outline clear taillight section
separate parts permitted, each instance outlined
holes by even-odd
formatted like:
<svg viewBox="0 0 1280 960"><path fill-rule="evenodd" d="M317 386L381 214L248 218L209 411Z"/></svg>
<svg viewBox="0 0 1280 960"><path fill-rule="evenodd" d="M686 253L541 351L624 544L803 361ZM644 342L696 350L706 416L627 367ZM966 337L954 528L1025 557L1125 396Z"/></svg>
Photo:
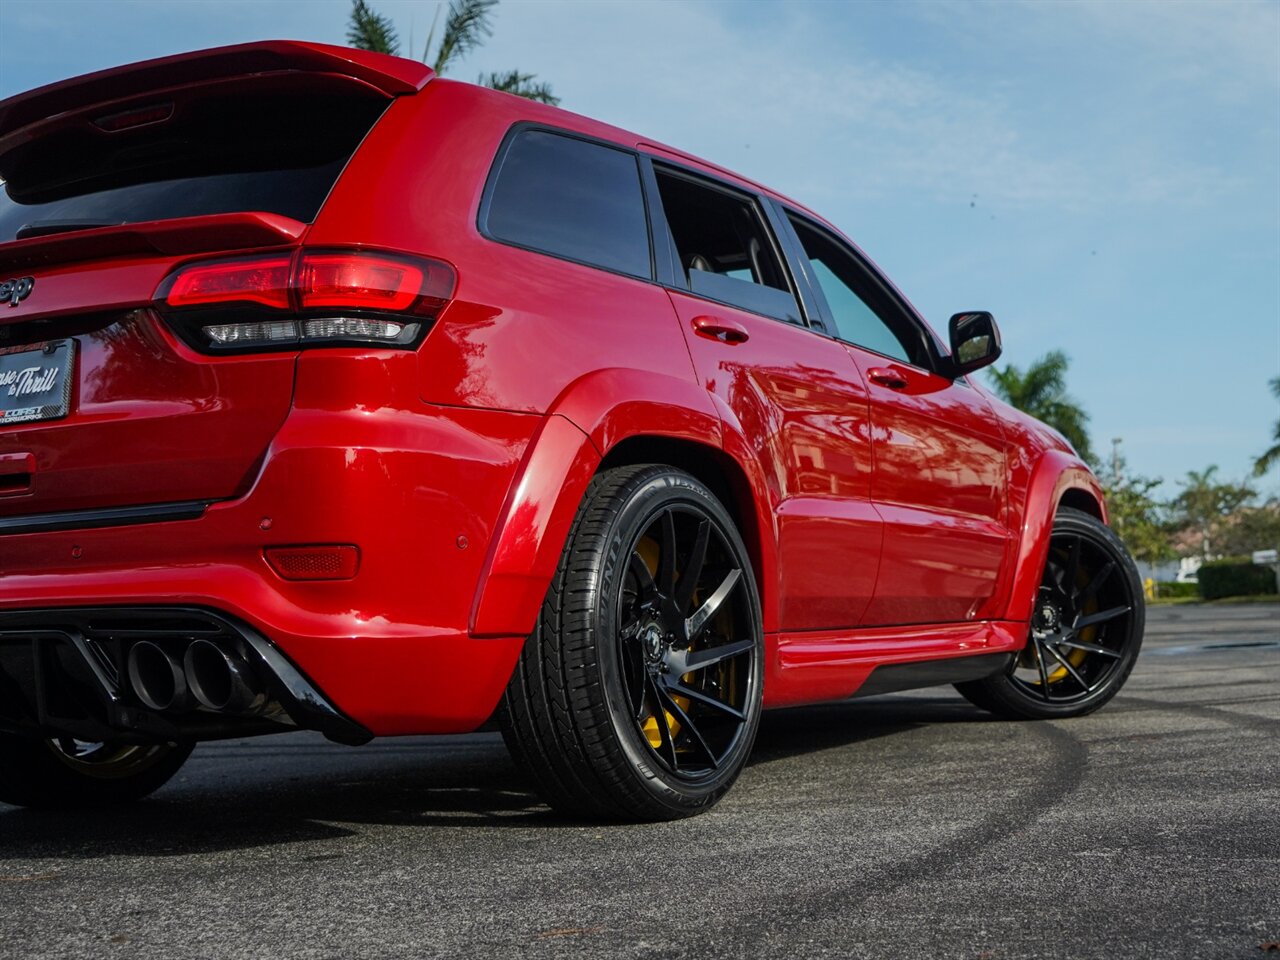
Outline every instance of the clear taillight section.
<svg viewBox="0 0 1280 960"><path fill-rule="evenodd" d="M191 263L179 268L162 282L156 293L157 302L193 345L214 350L255 349L311 343L409 345L416 343L425 324L436 317L452 296L456 279L453 268L439 261L371 251L324 250L274 254Z"/></svg>

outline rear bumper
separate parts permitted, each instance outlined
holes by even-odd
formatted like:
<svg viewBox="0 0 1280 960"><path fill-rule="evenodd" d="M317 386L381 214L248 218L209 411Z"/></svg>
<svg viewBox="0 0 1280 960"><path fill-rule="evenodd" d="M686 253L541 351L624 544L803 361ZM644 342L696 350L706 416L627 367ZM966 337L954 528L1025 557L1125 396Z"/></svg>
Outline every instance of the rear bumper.
<svg viewBox="0 0 1280 960"><path fill-rule="evenodd" d="M268 639L339 712L375 735L464 732L481 725L495 709L524 641L521 637L472 639L467 628L490 540L521 457L541 418L531 415L423 407L414 411L294 410L271 446L248 495L211 505L195 519L13 534L0 537L0 612L85 607L196 607L226 615ZM357 544L361 555L359 571L351 580L292 582L278 578L263 558L267 545Z"/></svg>

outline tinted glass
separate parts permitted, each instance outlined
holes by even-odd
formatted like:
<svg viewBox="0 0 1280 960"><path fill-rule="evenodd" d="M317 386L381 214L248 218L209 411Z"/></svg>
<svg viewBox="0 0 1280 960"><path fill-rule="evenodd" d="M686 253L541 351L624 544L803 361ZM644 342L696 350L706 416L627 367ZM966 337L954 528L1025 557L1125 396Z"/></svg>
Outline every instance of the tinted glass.
<svg viewBox="0 0 1280 960"><path fill-rule="evenodd" d="M0 242L12 240L26 226L29 234L85 227L244 211L271 212L305 222L313 220L346 163L385 108L385 98L313 90L304 95L261 89L252 94L216 96L182 103L172 119L106 136L86 132L87 124L59 130L4 154L1 172L6 182L0 194Z"/></svg>
<svg viewBox="0 0 1280 960"><path fill-rule="evenodd" d="M867 301L879 299L875 286L856 259L824 234L793 218L793 223L817 281L826 300L836 326L835 333L840 339L883 355L920 366L926 365L918 339L908 329L898 329L884 317L891 312L886 309L876 310Z"/></svg>
<svg viewBox="0 0 1280 960"><path fill-rule="evenodd" d="M687 285L692 292L774 318L800 323L800 313L759 211L752 200L677 174L657 169L657 179L664 212Z"/></svg>
<svg viewBox="0 0 1280 960"><path fill-rule="evenodd" d="M647 279L651 274L648 231L636 157L624 151L542 131L530 130L518 133L506 152L492 190L486 222L488 232L497 239Z"/></svg>

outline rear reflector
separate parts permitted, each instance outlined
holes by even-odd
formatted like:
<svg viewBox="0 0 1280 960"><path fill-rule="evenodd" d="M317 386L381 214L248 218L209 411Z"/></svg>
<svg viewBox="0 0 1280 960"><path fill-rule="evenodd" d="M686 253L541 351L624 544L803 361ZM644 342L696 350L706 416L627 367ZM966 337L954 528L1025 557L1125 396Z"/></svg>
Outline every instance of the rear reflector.
<svg viewBox="0 0 1280 960"><path fill-rule="evenodd" d="M360 556L358 547L351 545L307 545L284 547L267 547L264 551L265 558L274 572L283 579L293 581L339 580L352 579L357 573Z"/></svg>

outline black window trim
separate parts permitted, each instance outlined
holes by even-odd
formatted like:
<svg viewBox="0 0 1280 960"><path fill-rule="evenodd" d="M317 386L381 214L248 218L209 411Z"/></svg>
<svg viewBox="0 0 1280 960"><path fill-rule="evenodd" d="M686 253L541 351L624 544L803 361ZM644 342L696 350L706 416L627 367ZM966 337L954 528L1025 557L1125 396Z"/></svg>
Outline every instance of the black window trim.
<svg viewBox="0 0 1280 960"><path fill-rule="evenodd" d="M796 234L787 218L785 208L773 198L762 195L761 199L769 222L785 256L787 267L793 278L806 314L808 327L816 333L836 339L831 333L830 322L824 314L826 303Z"/></svg>
<svg viewBox="0 0 1280 960"><path fill-rule="evenodd" d="M779 210L792 246L791 250L813 291L824 329L817 331L824 335L895 363L926 372L944 376L945 363L941 345L920 316L902 298L882 274L848 241L832 230L790 205L778 204ZM843 339L837 335L834 319L824 293L811 271L802 243L791 221L792 217L825 237L839 249L848 255L906 327L920 339L930 366L922 367L910 360L904 360L881 353L868 346Z"/></svg>
<svg viewBox="0 0 1280 960"><path fill-rule="evenodd" d="M654 226L654 234L662 234L671 276L663 285L683 294L712 303L716 303L794 328L811 329L813 315L810 305L779 236L777 226L768 209L772 199L761 192L749 190L702 170L671 159L640 151L642 166L648 168L648 176L652 182L650 219ZM795 299L799 320L791 321L766 314L740 304L714 298L689 288L683 265L678 262L673 240L657 186L657 169L700 186L716 191L751 205L760 217L762 229L789 287L787 291Z"/></svg>
<svg viewBox="0 0 1280 960"><path fill-rule="evenodd" d="M482 237L493 242L597 270L643 283L658 284L657 259L654 224L652 219L649 189L644 173L643 155L635 149L613 141L535 121L522 120L512 124L505 133L487 175L476 217L476 227ZM637 165L637 174L642 196L649 251L649 277L641 276L553 251L499 237L489 230L488 219L494 190L503 165L516 138L527 131L541 132L576 140L611 149L631 156Z"/></svg>

